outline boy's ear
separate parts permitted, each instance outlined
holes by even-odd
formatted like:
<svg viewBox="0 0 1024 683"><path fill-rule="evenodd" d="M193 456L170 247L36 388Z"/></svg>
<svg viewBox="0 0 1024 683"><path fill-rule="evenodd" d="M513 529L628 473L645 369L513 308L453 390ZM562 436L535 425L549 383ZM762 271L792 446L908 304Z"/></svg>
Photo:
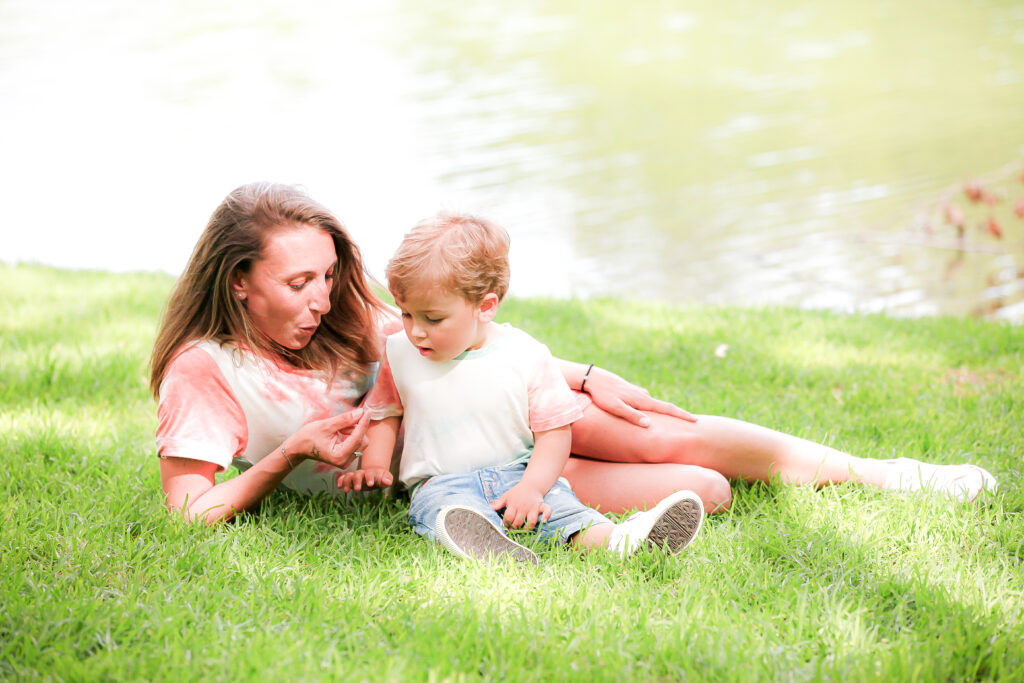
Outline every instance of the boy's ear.
<svg viewBox="0 0 1024 683"><path fill-rule="evenodd" d="M498 310L500 302L496 294L492 292L485 295L479 304L478 315L480 322L487 323L493 320Z"/></svg>

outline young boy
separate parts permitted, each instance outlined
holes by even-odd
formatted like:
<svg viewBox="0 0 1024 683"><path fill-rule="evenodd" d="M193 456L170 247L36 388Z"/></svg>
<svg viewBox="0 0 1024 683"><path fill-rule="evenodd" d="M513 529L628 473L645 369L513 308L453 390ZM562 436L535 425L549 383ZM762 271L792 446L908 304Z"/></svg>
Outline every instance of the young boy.
<svg viewBox="0 0 1024 683"><path fill-rule="evenodd" d="M556 536L583 549L604 548L629 555L645 543L676 553L690 543L700 529L704 514L701 498L691 491L679 491L619 525L581 503L560 474L570 454L570 424L583 415L577 397L569 388L546 347L518 329L492 322L509 285L508 234L489 221L469 215L441 214L418 224L405 238L387 268L388 285L401 312L405 331L388 338L378 381L364 404L373 420L359 470L339 476L338 486L348 490L391 485L390 463L400 426L404 426L404 443L398 478L412 493L409 515L417 533L438 541L457 556L484 559L506 557L528 564L537 564L536 554L510 539L501 526L537 528L542 537Z"/></svg>

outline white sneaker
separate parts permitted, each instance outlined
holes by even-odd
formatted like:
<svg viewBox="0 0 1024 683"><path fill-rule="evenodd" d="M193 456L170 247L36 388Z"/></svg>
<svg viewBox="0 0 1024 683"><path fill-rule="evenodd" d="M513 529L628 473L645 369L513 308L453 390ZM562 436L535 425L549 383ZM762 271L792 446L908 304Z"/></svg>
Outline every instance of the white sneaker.
<svg viewBox="0 0 1024 683"><path fill-rule="evenodd" d="M539 565L539 559L533 551L515 542L481 513L469 507L456 505L443 507L439 512L435 522L435 534L444 547L457 556L467 559L474 559L490 563L499 560L512 560L519 563L531 565Z"/></svg>
<svg viewBox="0 0 1024 683"><path fill-rule="evenodd" d="M883 488L901 492L929 491L943 494L952 499L960 501L971 502L986 493L994 493L998 487L994 477L983 468L969 464L947 465L937 465L923 462L908 458L885 460L894 466L885 481Z"/></svg>
<svg viewBox="0 0 1024 683"><path fill-rule="evenodd" d="M625 521L617 525L608 537L607 548L616 553L632 555L644 544L660 549L664 548L670 554L677 553L690 544L700 530L704 517L704 508L700 497L692 491L684 490L672 494L661 501L651 510L634 514Z"/></svg>

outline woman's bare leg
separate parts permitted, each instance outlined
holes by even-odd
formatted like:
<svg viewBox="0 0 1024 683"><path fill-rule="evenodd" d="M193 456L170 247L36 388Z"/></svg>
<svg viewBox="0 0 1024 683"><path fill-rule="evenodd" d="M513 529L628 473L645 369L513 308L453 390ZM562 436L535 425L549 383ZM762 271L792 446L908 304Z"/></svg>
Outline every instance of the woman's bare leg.
<svg viewBox="0 0 1024 683"><path fill-rule="evenodd" d="M708 511L728 500L713 477L763 481L778 479L785 483L821 485L851 481L909 493L925 489L959 501L973 501L997 490L997 480L983 468L971 464L935 465L907 458L884 460L857 457L818 443L738 420L713 416L699 416L695 423L662 414L647 413L651 426L642 428L591 405L572 427L572 451L575 456L566 470L581 500L609 511L653 504L673 490L686 488L699 493ZM604 469L586 463L600 461L632 469ZM671 466L693 469L656 470Z"/></svg>
<svg viewBox="0 0 1024 683"><path fill-rule="evenodd" d="M619 513L635 509L650 509L667 496L679 490L692 490L700 496L707 512L721 512L728 508L731 501L731 488L727 479L713 470L697 466L671 463L629 463L607 462L571 456L563 472L577 496L583 503L607 513Z"/></svg>
<svg viewBox="0 0 1024 683"><path fill-rule="evenodd" d="M652 423L646 428L639 427L591 405L572 427L572 454L596 460L625 463L674 463L711 469L730 479L769 481L777 476L785 483L820 485L850 481L883 486L892 465L884 461L858 457L797 437L734 419L700 415L695 423L656 413L647 413Z"/></svg>

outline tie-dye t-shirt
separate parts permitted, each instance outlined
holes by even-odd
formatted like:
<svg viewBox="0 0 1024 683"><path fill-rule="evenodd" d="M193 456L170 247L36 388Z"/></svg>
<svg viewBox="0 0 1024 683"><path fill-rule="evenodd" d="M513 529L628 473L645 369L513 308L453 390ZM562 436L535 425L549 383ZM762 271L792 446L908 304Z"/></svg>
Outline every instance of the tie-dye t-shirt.
<svg viewBox="0 0 1024 683"><path fill-rule="evenodd" d="M173 359L160 386L156 439L159 456L187 458L215 463L221 472L232 464L244 470L272 452L306 423L336 415L356 407L374 383L376 373L340 373L329 388L322 373L288 368L241 350L233 344L208 340L190 344ZM321 492L333 495L343 495L336 485L337 468L312 460L304 460L283 480L283 486L305 493Z"/></svg>

